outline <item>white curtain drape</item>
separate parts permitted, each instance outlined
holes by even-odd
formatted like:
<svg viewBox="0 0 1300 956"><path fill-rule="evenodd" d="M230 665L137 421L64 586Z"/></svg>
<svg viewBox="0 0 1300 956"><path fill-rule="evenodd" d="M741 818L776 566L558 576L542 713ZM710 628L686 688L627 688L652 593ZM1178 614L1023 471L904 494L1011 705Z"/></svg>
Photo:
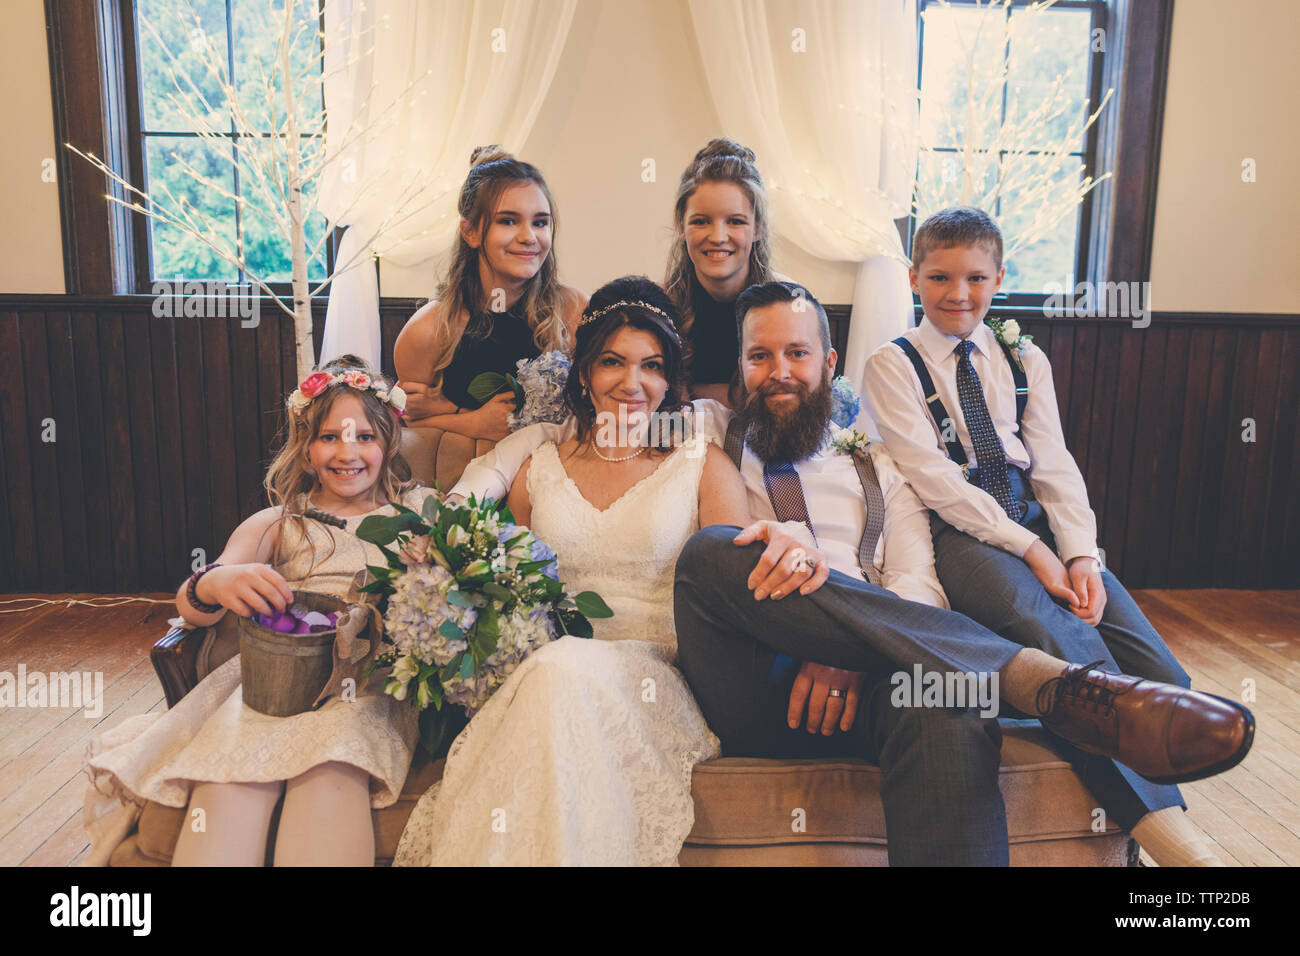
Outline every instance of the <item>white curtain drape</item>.
<svg viewBox="0 0 1300 956"><path fill-rule="evenodd" d="M474 146L496 143L517 153L528 136L551 82L570 28L577 0L325 0L325 100L328 118L326 149L329 161L320 184L320 207L332 225L346 227L336 261L341 272L331 286L320 362L351 351L378 368L381 363L376 255L402 266L415 266L450 246L457 224L456 204Z"/></svg>
<svg viewBox="0 0 1300 956"><path fill-rule="evenodd" d="M726 133L754 150L771 195L773 230L820 259L859 262L845 364L846 373L860 388L866 358L873 349L910 325L911 298L902 246L893 220L908 214L917 153L916 17L914 0L809 0L795 4L774 0L690 0L690 10L710 92ZM864 412L858 427L873 432Z"/></svg>

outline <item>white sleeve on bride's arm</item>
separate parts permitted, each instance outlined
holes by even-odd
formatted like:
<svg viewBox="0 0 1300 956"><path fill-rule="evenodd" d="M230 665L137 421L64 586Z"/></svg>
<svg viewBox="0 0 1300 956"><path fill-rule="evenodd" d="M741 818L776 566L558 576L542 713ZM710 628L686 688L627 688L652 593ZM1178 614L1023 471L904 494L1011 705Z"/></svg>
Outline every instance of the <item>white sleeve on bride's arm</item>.
<svg viewBox="0 0 1300 956"><path fill-rule="evenodd" d="M558 444L576 435L576 421L571 417L561 424L536 423L511 434L495 445L493 449L473 460L467 465L460 479L448 494L460 495L467 498L472 494L479 500L489 497L500 500L505 498L520 467L536 448L548 441Z"/></svg>
<svg viewBox="0 0 1300 956"><path fill-rule="evenodd" d="M694 419L693 425L694 429L693 436L723 447L728 424L734 413L727 405L712 399L696 399L691 402Z"/></svg>

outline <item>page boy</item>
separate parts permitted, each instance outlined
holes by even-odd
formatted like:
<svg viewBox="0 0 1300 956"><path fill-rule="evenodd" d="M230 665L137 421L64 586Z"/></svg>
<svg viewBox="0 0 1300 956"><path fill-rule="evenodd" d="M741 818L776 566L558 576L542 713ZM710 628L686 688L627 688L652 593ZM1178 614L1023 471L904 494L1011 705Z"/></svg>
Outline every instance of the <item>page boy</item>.
<svg viewBox="0 0 1300 956"><path fill-rule="evenodd" d="M910 281L926 313L919 326L876 350L866 364L865 395L886 447L923 502L936 514L932 522L938 575L953 607L1007 638L1076 663L1099 662L1099 668L1187 686L1191 680L1118 580L1100 565L1094 516L1081 473L1065 445L1048 356L1020 336L1017 324L983 321L1004 276L1001 232L987 213L971 207L950 207L928 217L915 234ZM1072 751L1068 755L1100 803L1163 865L1222 865L1184 817L1178 788L1154 784L1114 762Z"/></svg>

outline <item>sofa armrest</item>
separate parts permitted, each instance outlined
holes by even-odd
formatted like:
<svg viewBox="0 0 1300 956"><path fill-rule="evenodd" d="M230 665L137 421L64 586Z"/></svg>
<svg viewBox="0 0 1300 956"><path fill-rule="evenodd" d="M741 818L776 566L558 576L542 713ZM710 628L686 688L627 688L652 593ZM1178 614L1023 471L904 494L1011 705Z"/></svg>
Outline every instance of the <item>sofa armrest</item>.
<svg viewBox="0 0 1300 956"><path fill-rule="evenodd" d="M201 647L212 628L190 628L172 627L154 646L151 652L151 660L164 690L168 707L172 707L198 683L197 660Z"/></svg>
<svg viewBox="0 0 1300 956"><path fill-rule="evenodd" d="M435 486L445 493L457 482L469 461L487 452L496 443L483 439L472 439L459 434L432 427L419 426L401 428L399 451L410 470L410 476L427 486Z"/></svg>

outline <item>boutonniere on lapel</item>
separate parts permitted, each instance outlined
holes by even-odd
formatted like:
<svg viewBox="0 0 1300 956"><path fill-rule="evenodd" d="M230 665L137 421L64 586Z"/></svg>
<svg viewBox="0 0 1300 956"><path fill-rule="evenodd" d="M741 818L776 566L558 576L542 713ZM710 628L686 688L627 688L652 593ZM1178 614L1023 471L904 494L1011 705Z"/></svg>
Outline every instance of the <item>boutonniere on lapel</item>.
<svg viewBox="0 0 1300 956"><path fill-rule="evenodd" d="M839 452L851 456L864 456L868 454L869 439L866 435L855 429L841 429L837 435L832 438L832 446Z"/></svg>
<svg viewBox="0 0 1300 956"><path fill-rule="evenodd" d="M1012 349L1012 354L1018 362L1023 363L1021 356L1024 351L1032 342L1032 336L1021 333L1020 327L1017 321L994 318L988 318L984 321L992 330L999 341Z"/></svg>

